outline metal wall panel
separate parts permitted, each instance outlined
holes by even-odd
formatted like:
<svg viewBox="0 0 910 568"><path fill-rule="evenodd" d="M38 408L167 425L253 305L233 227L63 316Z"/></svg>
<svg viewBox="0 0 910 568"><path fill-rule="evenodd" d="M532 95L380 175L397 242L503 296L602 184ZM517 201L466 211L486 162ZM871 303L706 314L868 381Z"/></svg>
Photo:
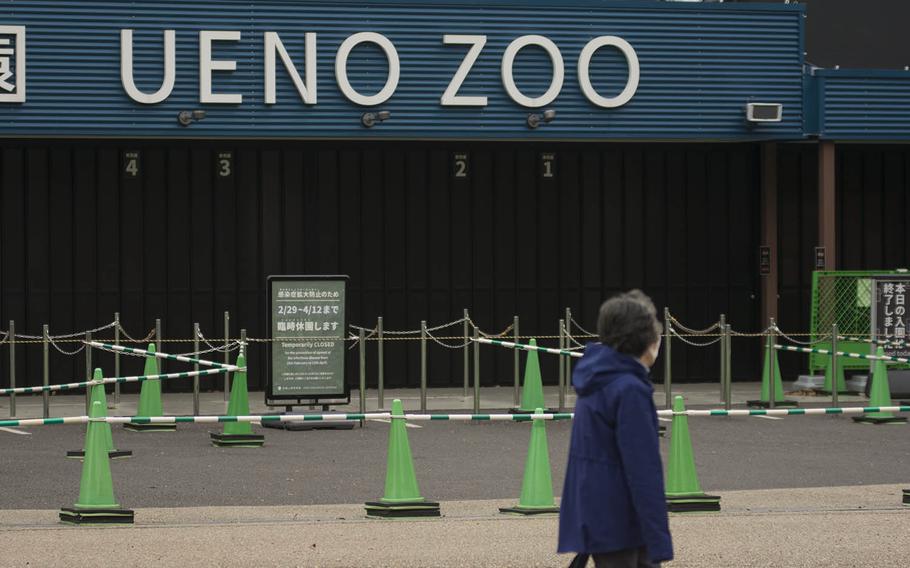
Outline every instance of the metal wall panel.
<svg viewBox="0 0 910 568"><path fill-rule="evenodd" d="M841 141L910 141L910 72L905 71L843 70L814 70L814 80L818 82L819 110L819 134L822 138Z"/></svg>
<svg viewBox="0 0 910 568"><path fill-rule="evenodd" d="M737 331L752 331L757 326L758 158L756 145L676 145L425 143L120 142L3 143L0 147L0 324L15 319L18 332L36 335L47 322L53 335L91 328L111 320L118 309L130 335L143 337L160 317L166 338L190 338L195 321L210 340L222 335L222 312L231 311L233 336L243 326L252 337L262 337L266 330L265 281L268 274L350 274L349 321L371 328L382 314L387 330L417 329L422 319L434 325L460 318L464 307L485 331L498 332L520 315L522 335L554 336L565 307L570 307L583 328L594 329L598 305L612 293L639 286L690 327L707 327L723 312ZM391 341L385 347L389 386L418 385L418 341ZM673 353L676 380L717 378L717 348L684 348L678 341ZM461 385L461 352L430 344L430 385ZM491 347L483 349L483 384L512 384L511 352ZM737 378L757 377L758 342L737 340L734 362ZM20 384L40 382L41 346L19 346ZM53 353L52 382L82 376L84 360ZM252 344L250 385L261 388L265 366L261 343ZM124 174L123 152L139 151L140 169L136 178ZM453 154L469 155L467 177L453 177ZM216 157L232 152L232 176L220 177ZM542 153L555 153L554 178L542 176ZM555 359L543 357L545 382L556 382ZM368 379L375 385L375 344L370 342ZM127 358L123 372L141 372L141 360ZM461 334L461 325L435 333L442 338ZM109 370L111 359L96 353L94 362ZM171 350L189 351L189 343L164 344ZM0 365L0 385L8 381L5 365ZM217 387L218 380L205 378L203 388ZM79 345L60 344L68 352ZM169 389L187 388L171 381Z"/></svg>
<svg viewBox="0 0 910 568"><path fill-rule="evenodd" d="M202 137L524 139L683 139L720 140L796 139L802 137L802 5L693 4L580 0L549 5L534 1L344 2L200 0L186 1L81 1L9 0L0 11L0 24L27 26L28 101L22 104L0 103L0 135L34 137L155 136L173 138ZM380 108L393 112L391 121L368 130L359 125L364 109L344 99L335 82L334 57L343 39L358 31L382 32L396 45L401 61L401 80L394 97ZM528 111L510 100L502 85L500 66L504 49L513 39L526 34L545 34L561 49L566 71L561 95L549 106L557 111L557 120L533 131L525 125ZM632 101L619 109L601 109L588 102L578 87L577 64L582 45L600 35L619 35L635 46L641 63L641 85ZM303 32L318 32L318 104L303 105L279 59L277 105L263 104L263 32L275 30L303 73ZM133 29L137 85L146 92L156 90L162 79L162 29L176 29L176 87L166 102L143 106L130 100L121 86L119 32L125 28ZM214 57L237 60L237 72L214 72L215 92L243 94L242 105L199 104L199 30L238 30L242 41L215 43ZM487 34L488 42L460 92L490 97L484 109L440 107L439 100L468 49L441 43L445 34ZM349 69L353 85L363 93L376 93L385 82L387 63L377 47L365 44L352 52ZM530 96L541 95L550 83L550 60L540 48L527 48L516 59L515 76L519 88ZM617 50L605 47L594 56L591 69L593 84L604 95L618 94L626 82L627 66ZM784 118L781 122L749 126L744 117L744 105L751 100L784 104ZM188 128L177 125L177 113L204 107L209 116Z"/></svg>

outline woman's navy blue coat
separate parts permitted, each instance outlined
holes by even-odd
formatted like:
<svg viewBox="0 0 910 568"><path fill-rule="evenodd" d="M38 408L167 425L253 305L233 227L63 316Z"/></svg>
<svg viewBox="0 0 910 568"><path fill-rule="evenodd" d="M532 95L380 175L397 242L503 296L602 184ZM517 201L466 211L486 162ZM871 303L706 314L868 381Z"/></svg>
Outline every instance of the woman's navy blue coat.
<svg viewBox="0 0 910 568"><path fill-rule="evenodd" d="M672 560L673 554L668 522L658 438L658 427L652 387L647 370L639 360L599 343L589 343L573 374L572 382L577 394L568 463L561 504L558 551L594 554L646 546L652 563Z"/></svg>

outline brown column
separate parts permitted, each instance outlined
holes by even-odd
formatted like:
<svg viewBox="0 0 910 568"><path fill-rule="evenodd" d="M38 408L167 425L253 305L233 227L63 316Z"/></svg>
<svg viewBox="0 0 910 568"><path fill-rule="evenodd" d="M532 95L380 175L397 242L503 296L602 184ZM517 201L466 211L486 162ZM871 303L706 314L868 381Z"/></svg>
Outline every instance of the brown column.
<svg viewBox="0 0 910 568"><path fill-rule="evenodd" d="M836 270L836 189L835 144L831 141L820 141L818 159L818 246L824 248L825 254L824 270ZM816 264L816 269L821 269Z"/></svg>
<svg viewBox="0 0 910 568"><path fill-rule="evenodd" d="M768 273L760 276L761 280L762 328L768 327L771 318L777 319L778 301L778 220L777 203L778 193L777 170L777 145L772 143L764 143L761 148L761 200L762 204L761 219L761 246L770 248L770 265Z"/></svg>

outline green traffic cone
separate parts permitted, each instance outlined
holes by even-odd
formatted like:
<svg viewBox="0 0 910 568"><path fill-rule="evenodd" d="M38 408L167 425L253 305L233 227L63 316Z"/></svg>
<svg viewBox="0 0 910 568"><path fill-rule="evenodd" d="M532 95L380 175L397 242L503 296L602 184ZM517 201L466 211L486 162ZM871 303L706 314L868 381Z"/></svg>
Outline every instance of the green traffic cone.
<svg viewBox="0 0 910 568"><path fill-rule="evenodd" d="M395 399L392 405L387 464L384 495L379 502L367 502L365 506L368 517L407 517L440 516L439 503L426 501L420 494L408 440L402 404L399 399Z"/></svg>
<svg viewBox="0 0 910 568"><path fill-rule="evenodd" d="M86 441L86 454L83 464L79 495L74 507L61 509L59 516L61 521L75 524L98 523L133 523L133 511L121 509L114 495L105 433L102 427L104 422L90 421L87 428ZM96 400L91 404L89 417L93 419L105 417L105 410L100 401Z"/></svg>
<svg viewBox="0 0 910 568"><path fill-rule="evenodd" d="M686 411L683 396L676 396L674 400L670 448L667 471L666 494L668 510L672 512L708 512L720 510L720 497L707 495L701 489L697 474L688 426L687 414L681 414Z"/></svg>
<svg viewBox="0 0 910 568"><path fill-rule="evenodd" d="M844 367L838 360L837 371L837 388L839 393L846 393L847 391L845 379ZM830 357L826 360L825 369L825 381L823 389L826 392L832 392L832 385L833 381L831 375L831 362Z"/></svg>
<svg viewBox="0 0 910 568"><path fill-rule="evenodd" d="M114 459L133 456L131 450L117 450L114 446L112 436L112 429L110 424L106 422L100 423L104 433L106 447L110 458ZM101 404L101 416L89 416L93 418L106 417L107 402L106 399L105 386L102 384L95 384L91 388L90 410L94 410L96 401ZM85 455L85 447L81 450L67 451L66 457L83 459ZM93 377L93 381L99 381L104 377L101 369L96 368Z"/></svg>
<svg viewBox="0 0 910 568"><path fill-rule="evenodd" d="M500 508L500 512L507 513L531 514L558 513L560 509L556 506L553 492L545 420L533 420L527 458L518 506L509 508ZM542 414L544 409L538 408L534 413Z"/></svg>
<svg viewBox="0 0 910 568"><path fill-rule="evenodd" d="M754 407L766 408L770 407L771 376L770 369L770 361L771 355L769 349L765 348L765 354L763 367L762 380L760 399L747 401L747 406ZM793 400L784 399L783 389L779 363L776 350L773 355L774 373L774 384L773 389L775 406L784 407L797 407L799 403Z"/></svg>
<svg viewBox="0 0 910 568"><path fill-rule="evenodd" d="M542 380L537 350L528 350L526 356L525 372L522 387L521 403L519 407L511 409L513 413L519 413L523 414L532 413L539 408L546 408L543 390ZM536 347L536 339L531 339L529 343L532 347Z"/></svg>
<svg viewBox="0 0 910 568"><path fill-rule="evenodd" d="M264 435L253 434L252 425L248 422L228 422L224 424L223 433L210 433L213 445L221 447L261 447L264 443ZM250 415L247 384L247 371L239 371L234 373L229 402L226 415L235 416ZM246 367L245 356L241 353L236 360L236 366L243 368Z"/></svg>
<svg viewBox="0 0 910 568"><path fill-rule="evenodd" d="M160 417L163 413L161 394L161 381L157 379L142 382L137 412L137 416L148 417ZM155 424L130 422L123 425L126 429L137 431L172 431L176 429L176 424ZM149 344L145 364L143 375L147 376L160 374L157 359L153 354L156 352L155 344Z"/></svg>
<svg viewBox="0 0 910 568"><path fill-rule="evenodd" d="M874 361L874 370L872 378L872 383L870 387L870 397L869 406L876 407L883 407L892 405L887 367L885 361L879 360ZM876 424L893 423L905 423L908 418L899 416L886 412L875 412L852 418L855 422ZM877 350L877 356L884 356L884 351L881 346Z"/></svg>

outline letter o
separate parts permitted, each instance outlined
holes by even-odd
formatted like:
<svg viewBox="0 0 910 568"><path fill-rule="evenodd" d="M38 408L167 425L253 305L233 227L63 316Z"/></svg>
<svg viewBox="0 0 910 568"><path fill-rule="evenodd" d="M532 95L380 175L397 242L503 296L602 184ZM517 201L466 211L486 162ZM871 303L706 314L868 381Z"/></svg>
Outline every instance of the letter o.
<svg viewBox="0 0 910 568"><path fill-rule="evenodd" d="M511 42L505 51L501 65L501 72L503 84L507 92L513 101L523 106L531 108L538 108L550 104L560 93L564 79L564 64L562 56L556 44L546 37L538 35L526 35L517 38ZM541 96L534 98L528 97L521 93L514 81L512 69L515 57L521 49L530 45L535 45L543 48L549 55L553 68L552 80L548 90Z"/></svg>
<svg viewBox="0 0 910 568"><path fill-rule="evenodd" d="M581 90L589 101L602 108L614 108L622 106L629 102L637 91L640 78L640 66L636 51L626 40L616 36L600 36L587 43L582 50L578 62L578 79ZM604 97L597 93L590 81L589 68L591 59L596 51L604 46L612 46L618 49L625 57L629 68L629 76L625 87L620 94L613 98Z"/></svg>
<svg viewBox="0 0 910 568"><path fill-rule="evenodd" d="M373 106L381 104L388 100L394 93L398 85L400 74L400 63L396 49L391 41L383 35L373 32L360 32L350 36L342 43L337 52L335 66L336 80L341 91L350 101L363 106ZM382 49L388 59L389 71L387 80L383 88L376 94L369 96L361 95L351 85L347 76L347 62L350 52L358 45L367 42L374 43Z"/></svg>

